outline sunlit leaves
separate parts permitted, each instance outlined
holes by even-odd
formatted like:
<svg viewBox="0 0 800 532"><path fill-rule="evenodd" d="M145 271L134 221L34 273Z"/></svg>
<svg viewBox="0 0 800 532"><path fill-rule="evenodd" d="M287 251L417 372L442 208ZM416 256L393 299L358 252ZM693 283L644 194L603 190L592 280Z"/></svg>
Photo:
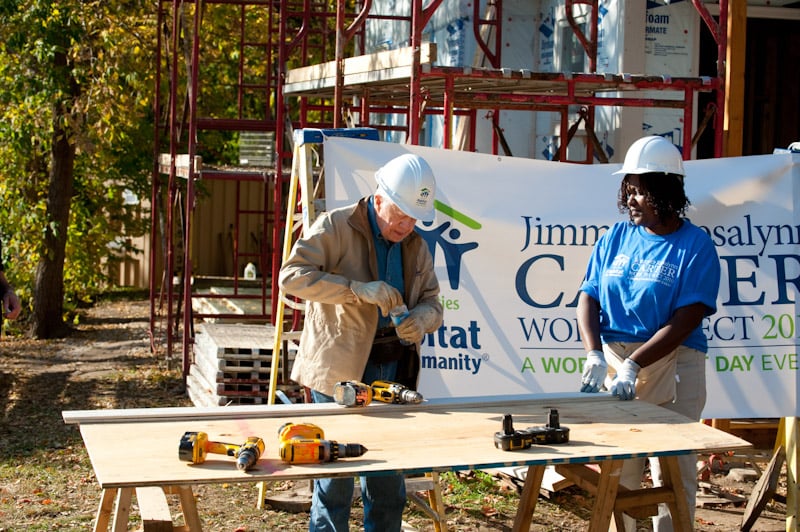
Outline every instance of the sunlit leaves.
<svg viewBox="0 0 800 532"><path fill-rule="evenodd" d="M41 248L46 227L68 237L64 279L67 300L84 297L104 287L103 269L99 267L113 251L108 247L124 229L132 236L144 230L141 213L123 205L121 191L127 188L146 198L152 164L152 114L150 110L154 79L155 7L151 1L110 2L103 0L6 0L0 3L0 148L0 230L6 259L14 265L6 272L23 296L30 296L37 260L49 251ZM63 227L48 219L47 194L52 167L52 142L64 138L76 148L70 222ZM68 137L53 136L56 123ZM56 109L68 110L54 121Z"/></svg>

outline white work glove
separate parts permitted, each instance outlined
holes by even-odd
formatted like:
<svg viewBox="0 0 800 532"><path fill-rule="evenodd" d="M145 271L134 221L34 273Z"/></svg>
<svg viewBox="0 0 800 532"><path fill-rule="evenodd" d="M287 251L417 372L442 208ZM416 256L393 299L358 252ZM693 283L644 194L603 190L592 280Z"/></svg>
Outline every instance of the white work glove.
<svg viewBox="0 0 800 532"><path fill-rule="evenodd" d="M360 303L369 303L377 305L384 316L388 316L391 309L403 303L402 295L397 289L382 281L360 282L355 280L350 282L350 289Z"/></svg>
<svg viewBox="0 0 800 532"><path fill-rule="evenodd" d="M617 396L622 400L631 400L635 398L635 384L638 372L641 368L636 362L629 358L626 358L616 375L610 386L611 395Z"/></svg>
<svg viewBox="0 0 800 532"><path fill-rule="evenodd" d="M597 393L603 384L608 372L608 367L602 351L598 350L593 350L586 354L586 360L583 366L583 371L580 391L587 393Z"/></svg>

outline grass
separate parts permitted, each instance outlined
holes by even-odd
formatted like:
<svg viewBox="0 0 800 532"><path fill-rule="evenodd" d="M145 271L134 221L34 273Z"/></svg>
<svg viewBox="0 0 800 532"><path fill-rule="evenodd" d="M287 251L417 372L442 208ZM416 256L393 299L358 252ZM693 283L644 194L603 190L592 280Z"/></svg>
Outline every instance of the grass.
<svg viewBox="0 0 800 532"><path fill-rule="evenodd" d="M64 424L60 413L65 410L190 406L179 371L167 369L163 361L149 352L146 330L147 321L141 317L142 305L133 310L114 300L102 303L101 313L91 314L80 320L78 332L70 338L47 342L7 336L0 341L0 532L49 530L80 531L91 529L101 493L77 426ZM486 472L441 473L440 480L449 530L462 531L510 530L519 500L515 489L506 489ZM252 483L195 486L198 509L206 531L248 532L266 530L302 530L308 527L308 514L257 508L258 486ZM572 530L586 526L581 517L540 500L532 530ZM432 519L410 503L403 519L421 532L433 530ZM363 512L359 501L355 502L350 522L353 528L361 527ZM169 498L176 526L182 524L177 500ZM135 529L140 523L134 499L130 525ZM269 490L284 491L292 486L287 483L274 483ZM567 524L551 526L552 516ZM120 457L124 460L125 448L120 448Z"/></svg>
<svg viewBox="0 0 800 532"><path fill-rule="evenodd" d="M65 425L61 417L61 410L140 406L156 406L175 393L165 392L165 381L174 384L180 377L151 369L140 371L122 370L109 373L102 378L79 382L70 382L67 372L52 371L34 375L21 372L0 373L0 393L4 415L0 420L0 525L1 531L72 530L86 530L91 528L100 491L77 427ZM119 451L124 458L124 448Z"/></svg>
<svg viewBox="0 0 800 532"><path fill-rule="evenodd" d="M91 528L96 504L100 492L93 474L88 473L92 467L79 441L76 446L71 445L62 449L40 450L16 459L4 459L0 464L0 530L8 531L65 530L86 530Z"/></svg>

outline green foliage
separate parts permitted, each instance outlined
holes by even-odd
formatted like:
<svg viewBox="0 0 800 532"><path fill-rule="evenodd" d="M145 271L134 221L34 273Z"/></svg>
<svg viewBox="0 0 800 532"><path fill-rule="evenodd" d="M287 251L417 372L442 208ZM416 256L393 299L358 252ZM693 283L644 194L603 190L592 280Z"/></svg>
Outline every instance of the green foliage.
<svg viewBox="0 0 800 532"><path fill-rule="evenodd" d="M106 266L131 247L123 237L145 233L149 213L122 202L122 192L127 189L141 198L149 198L152 165L154 124L167 118L170 56L164 52L160 65L156 64L157 31L163 30L162 47L180 54L177 78L179 114L186 96L189 72L184 57L192 41L194 9L202 5L199 84L197 91L197 112L200 117L270 120L276 117L274 86L279 69L275 56L278 37L274 4L252 4L245 10L234 4L183 3L178 43L172 41L172 20L157 28L157 4L149 0L5 0L0 3L0 223L7 273L24 303L31 305L37 265L43 257L55 258L49 233L67 237L64 267L64 304L68 310L107 287ZM328 60L334 37L333 20L317 17L311 21L308 50L297 46L285 61L294 66ZM206 164L237 164L238 139L235 131L200 131L196 150ZM58 222L47 199L55 176L72 175L69 220ZM75 159L67 161L74 173L54 172L53 147L65 139L75 150ZM157 71L162 73L161 109L153 109L154 79ZM288 15L289 39L304 23L297 15ZM240 64L245 66L246 79L238 79ZM348 12L354 15L357 9L348 0ZM245 27L243 47L238 28ZM296 121L297 109L288 110Z"/></svg>
<svg viewBox="0 0 800 532"><path fill-rule="evenodd" d="M8 275L24 302L30 302L37 262L45 250L42 245L45 228L67 232L67 255L64 267L65 305L90 297L107 283L102 265L118 252L113 245L124 231L130 237L144 232L146 216L137 208L123 206L122 191L129 188L141 198L148 198L152 157L153 118L151 109L154 69L155 5L142 0L111 2L103 0L6 0L0 8L0 137L0 226ZM59 227L47 218L47 195L53 163L51 155L56 107L69 110L60 125L64 127L70 143L76 147L72 208L68 227Z"/></svg>
<svg viewBox="0 0 800 532"><path fill-rule="evenodd" d="M445 472L440 475L440 479L444 486L443 491L443 496L448 506L456 506L466 511L478 513L489 513L498 512L513 515L519 498L515 492L501 491L498 487L498 483L492 475L484 471L476 470L465 473Z"/></svg>

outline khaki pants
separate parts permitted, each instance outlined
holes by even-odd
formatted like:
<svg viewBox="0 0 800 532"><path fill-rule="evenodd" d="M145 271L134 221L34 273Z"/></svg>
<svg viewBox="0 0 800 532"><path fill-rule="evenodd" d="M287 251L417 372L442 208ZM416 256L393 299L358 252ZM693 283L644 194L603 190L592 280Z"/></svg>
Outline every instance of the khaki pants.
<svg viewBox="0 0 800 532"><path fill-rule="evenodd" d="M699 421L706 399L705 354L697 350L681 346L658 362L640 371L636 386L637 399L651 402L695 420ZM649 460L653 484L660 487L663 483L658 458L647 459L641 458L626 460L623 466L620 481L623 486L633 489L640 488L645 464L645 460ZM696 454L678 456L691 519L694 520L697 485ZM609 365L609 380L616 374L616 368L642 343L613 343L602 346ZM659 504L659 514L652 518L654 532L671 532L673 527L667 504ZM625 516L625 531L630 532L635 531L635 519Z"/></svg>

